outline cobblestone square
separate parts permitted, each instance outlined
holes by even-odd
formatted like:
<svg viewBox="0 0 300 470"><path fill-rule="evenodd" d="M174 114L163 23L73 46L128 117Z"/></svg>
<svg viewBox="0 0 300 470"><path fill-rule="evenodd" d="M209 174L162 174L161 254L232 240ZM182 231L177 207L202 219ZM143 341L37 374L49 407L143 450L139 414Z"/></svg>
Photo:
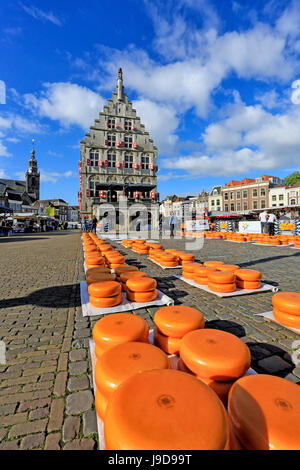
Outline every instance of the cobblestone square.
<svg viewBox="0 0 300 470"><path fill-rule="evenodd" d="M90 450L98 448L96 420L88 342L98 317L82 318L79 284L84 278L82 244L79 232L57 232L0 239L1 261L0 339L6 343L6 363L0 365L0 450L29 449L65 449ZM251 351L253 369L258 372L277 375L300 384L300 365L293 362L292 355L296 352L292 342L300 339L298 335L275 323L270 323L255 315L272 309L271 292L226 298L221 298L191 286L174 277L180 270L164 270L147 259L145 255L139 255L115 242L110 243L125 255L128 263L136 265L158 280L158 288L173 298L176 304L184 304L198 308L204 314L207 328L216 328L231 332L247 343ZM197 261L216 260L260 270L264 281L279 287L281 291L300 291L299 270L300 252L289 247L277 248L230 243L223 240L205 240L203 249L195 251ZM146 319L151 329L156 308L151 307L133 311ZM185 239L160 240L165 248L185 249Z"/></svg>

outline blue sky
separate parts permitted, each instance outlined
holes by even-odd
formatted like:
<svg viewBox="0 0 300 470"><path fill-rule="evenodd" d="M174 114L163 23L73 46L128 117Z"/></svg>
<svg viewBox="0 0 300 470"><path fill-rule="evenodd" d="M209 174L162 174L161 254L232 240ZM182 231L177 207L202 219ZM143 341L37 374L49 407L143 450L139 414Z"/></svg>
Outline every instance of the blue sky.
<svg viewBox="0 0 300 470"><path fill-rule="evenodd" d="M258 176L264 173L283 177L299 168L300 142L300 0L241 1L223 0L208 1L200 0L91 0L87 3L64 0L7 0L0 5L0 79L6 86L6 102L0 105L0 177L23 178L31 148L31 139L35 138L36 153L42 177L41 198L60 197L72 204L77 204L79 144L115 87L118 67L122 67L125 89L159 149L158 189L162 197L168 194L193 194L233 179Z"/></svg>

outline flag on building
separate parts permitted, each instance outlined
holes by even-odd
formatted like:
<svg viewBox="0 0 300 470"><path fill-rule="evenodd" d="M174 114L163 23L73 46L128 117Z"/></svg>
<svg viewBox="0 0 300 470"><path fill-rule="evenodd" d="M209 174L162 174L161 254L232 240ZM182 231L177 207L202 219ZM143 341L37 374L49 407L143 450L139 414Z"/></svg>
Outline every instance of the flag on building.
<svg viewBox="0 0 300 470"><path fill-rule="evenodd" d="M53 206L49 205L49 206L45 208L45 214L49 216L50 217L54 217L55 213L55 210Z"/></svg>

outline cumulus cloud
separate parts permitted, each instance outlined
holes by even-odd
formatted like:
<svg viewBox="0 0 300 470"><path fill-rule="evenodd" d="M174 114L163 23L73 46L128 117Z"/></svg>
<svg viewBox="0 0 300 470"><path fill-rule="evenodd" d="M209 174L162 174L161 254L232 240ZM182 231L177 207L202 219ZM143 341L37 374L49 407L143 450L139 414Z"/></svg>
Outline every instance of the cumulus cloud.
<svg viewBox="0 0 300 470"><path fill-rule="evenodd" d="M63 179L73 177L77 176L76 175L74 172L70 171L62 172L63 173L47 171L42 169L40 170L41 178L41 182L47 182L56 183L59 179Z"/></svg>
<svg viewBox="0 0 300 470"><path fill-rule="evenodd" d="M4 169L0 169L0 178L7 178L7 176Z"/></svg>
<svg viewBox="0 0 300 470"><path fill-rule="evenodd" d="M206 175L217 176L230 176L247 174L254 171L269 171L298 164L300 149L300 107L291 105L284 114L274 114L262 108L260 104L249 106L237 100L235 104L228 107L227 117L208 126L202 134L203 141L205 148L204 152L196 152L174 159L161 161L161 166L168 169L181 170L183 174L192 177L197 177Z"/></svg>
<svg viewBox="0 0 300 470"><path fill-rule="evenodd" d="M174 145L177 141L178 137L175 133L179 122L175 111L172 107L161 104L158 104L152 101L145 99L134 100L134 106L137 111L137 114L141 117L141 121L145 126L146 130L149 131L151 137L154 141L154 145L158 146L159 150L163 153L168 153L173 150Z"/></svg>
<svg viewBox="0 0 300 470"><path fill-rule="evenodd" d="M63 127L67 127L71 125L77 125L84 129L88 128L97 117L104 104L104 100L100 95L85 87L80 86L76 84L60 82L61 83L48 83L44 84L44 88L39 95L29 94L24 95L25 105L36 111L41 117L45 117L59 121Z"/></svg>
<svg viewBox="0 0 300 470"><path fill-rule="evenodd" d="M11 154L2 142L0 140L0 156L3 157L11 157Z"/></svg>
<svg viewBox="0 0 300 470"><path fill-rule="evenodd" d="M292 83L292 88L295 90L292 92L291 99L292 103L296 105L300 104L300 80L297 80Z"/></svg>

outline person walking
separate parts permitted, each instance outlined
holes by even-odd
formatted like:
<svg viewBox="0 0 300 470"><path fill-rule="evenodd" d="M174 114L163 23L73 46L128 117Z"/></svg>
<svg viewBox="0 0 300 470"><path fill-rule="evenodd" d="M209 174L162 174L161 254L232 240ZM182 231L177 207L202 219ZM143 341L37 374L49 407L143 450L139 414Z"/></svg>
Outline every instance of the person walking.
<svg viewBox="0 0 300 470"><path fill-rule="evenodd" d="M170 237L173 237L174 239L174 233L175 227L177 220L175 214L174 216L174 212L171 212L171 216L169 221L170 229Z"/></svg>
<svg viewBox="0 0 300 470"><path fill-rule="evenodd" d="M96 235L96 230L98 221L95 215L92 220L92 233L93 231Z"/></svg>
<svg viewBox="0 0 300 470"><path fill-rule="evenodd" d="M268 219L268 231L270 236L274 236L275 232L275 223L277 219L274 213L270 213Z"/></svg>
<svg viewBox="0 0 300 470"><path fill-rule="evenodd" d="M268 215L267 210L264 210L263 212L259 214L259 219L261 223L261 233L267 233Z"/></svg>

